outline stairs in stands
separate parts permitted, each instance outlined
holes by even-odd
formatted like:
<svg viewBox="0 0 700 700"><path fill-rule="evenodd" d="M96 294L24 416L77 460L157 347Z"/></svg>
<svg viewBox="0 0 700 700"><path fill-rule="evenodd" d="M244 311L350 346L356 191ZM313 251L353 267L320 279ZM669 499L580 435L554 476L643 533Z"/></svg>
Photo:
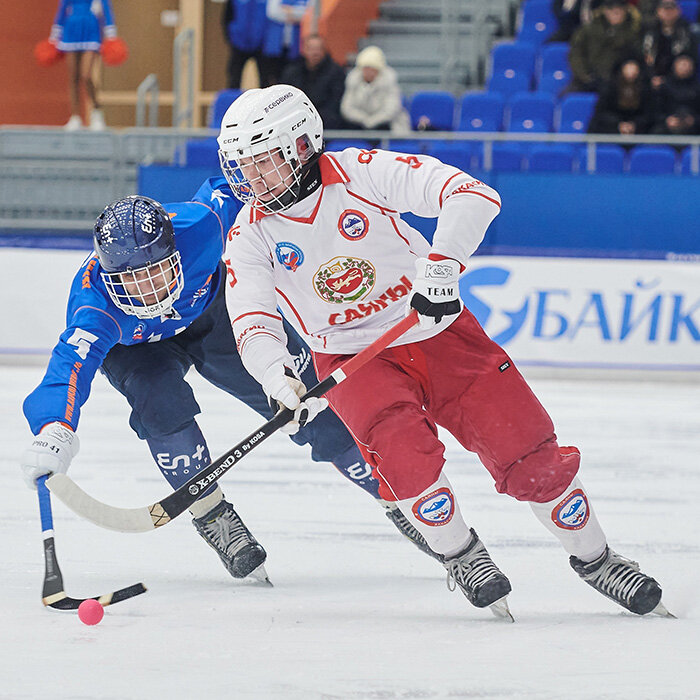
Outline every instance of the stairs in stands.
<svg viewBox="0 0 700 700"><path fill-rule="evenodd" d="M379 18L371 22L368 36L359 40L358 51L369 45L377 45L385 52L388 64L397 71L402 92L407 96L421 90L446 90L458 93L483 83L485 60L494 37L509 33L512 25L512 0L387 0L381 4Z"/></svg>

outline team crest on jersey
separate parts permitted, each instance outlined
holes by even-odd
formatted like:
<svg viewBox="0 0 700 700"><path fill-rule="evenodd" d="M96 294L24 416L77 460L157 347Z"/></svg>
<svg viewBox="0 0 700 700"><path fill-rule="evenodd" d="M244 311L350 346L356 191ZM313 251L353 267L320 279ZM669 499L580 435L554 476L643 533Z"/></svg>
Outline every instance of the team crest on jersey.
<svg viewBox="0 0 700 700"><path fill-rule="evenodd" d="M134 329L132 336L132 340L137 341L143 341L143 333L146 327L144 322L139 322Z"/></svg>
<svg viewBox="0 0 700 700"><path fill-rule="evenodd" d="M322 265L314 275L314 286L319 296L326 301L332 303L339 303L352 302L365 297L373 289L376 279L376 271L374 267L368 260L342 256L333 259Z"/></svg>
<svg viewBox="0 0 700 700"><path fill-rule="evenodd" d="M369 220L365 214L357 210L347 209L340 216L338 223L338 229L342 236L351 241L363 239L369 230Z"/></svg>
<svg viewBox="0 0 700 700"><path fill-rule="evenodd" d="M297 270L304 260L304 253L298 246L290 242L279 242L276 246L276 255L279 262L287 269L293 272Z"/></svg>
<svg viewBox="0 0 700 700"><path fill-rule="evenodd" d="M449 488L442 487L417 500L412 507L413 514L422 522L431 526L441 526L449 523L453 516L454 512L454 497Z"/></svg>
<svg viewBox="0 0 700 700"><path fill-rule="evenodd" d="M551 517L552 521L560 528L568 530L578 530L584 527L588 520L590 513L590 509L584 492L580 489L576 489L570 493L552 510Z"/></svg>

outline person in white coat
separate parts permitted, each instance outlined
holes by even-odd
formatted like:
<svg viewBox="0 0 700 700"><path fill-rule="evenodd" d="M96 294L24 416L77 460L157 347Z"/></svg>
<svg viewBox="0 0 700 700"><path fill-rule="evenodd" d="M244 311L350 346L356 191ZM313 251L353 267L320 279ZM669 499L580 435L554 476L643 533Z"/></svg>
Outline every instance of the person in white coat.
<svg viewBox="0 0 700 700"><path fill-rule="evenodd" d="M341 115L346 121L349 128L390 130L399 133L407 133L411 128L408 114L402 105L400 88L395 70L387 65L385 55L379 47L369 45L358 54L355 66L346 77L345 89L341 103Z"/></svg>

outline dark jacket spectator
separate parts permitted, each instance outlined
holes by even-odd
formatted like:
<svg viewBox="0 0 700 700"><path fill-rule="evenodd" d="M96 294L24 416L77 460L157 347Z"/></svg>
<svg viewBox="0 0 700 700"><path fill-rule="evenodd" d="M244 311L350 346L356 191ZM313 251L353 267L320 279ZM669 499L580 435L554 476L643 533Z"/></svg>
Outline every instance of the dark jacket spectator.
<svg viewBox="0 0 700 700"><path fill-rule="evenodd" d="M573 35L569 57L573 78L567 89L570 92L597 92L611 76L613 68L619 60L641 50L641 19L638 11L624 0L604 0L602 7L596 13L590 24L582 26Z"/></svg>
<svg viewBox="0 0 700 700"><path fill-rule="evenodd" d="M681 16L680 8L676 0L660 0L656 12L656 18L647 28L643 35L642 48L645 60L652 76L652 86L658 88L670 72L675 57L682 54L697 56L697 42L691 30L690 24Z"/></svg>
<svg viewBox="0 0 700 700"><path fill-rule="evenodd" d="M334 62L327 52L322 38L317 35L310 35L304 41L302 49L302 57L291 63L283 71L281 82L287 84L295 86L305 92L319 112L326 129L334 129L343 128L343 121L340 114L340 106L345 84L345 73L341 66Z"/></svg>
<svg viewBox="0 0 700 700"><path fill-rule="evenodd" d="M222 17L222 22L225 38L230 47L230 58L227 66L228 82L228 88L239 88L244 64L250 57L254 59L260 72L260 58L264 32L267 20L266 15L266 0L227 0Z"/></svg>
<svg viewBox="0 0 700 700"><path fill-rule="evenodd" d="M574 32L582 25L588 24L592 21L594 12L601 4L603 0L553 0L552 5L552 11L558 21L558 28L547 40L547 42L569 42Z"/></svg>
<svg viewBox="0 0 700 700"><path fill-rule="evenodd" d="M653 131L658 134L681 135L700 134L700 84L697 79L696 68L696 62L694 56L681 54L674 59L671 71L663 85L659 88L657 99L656 119Z"/></svg>
<svg viewBox="0 0 700 700"><path fill-rule="evenodd" d="M601 92L588 129L589 133L632 134L642 134L650 132L654 119L654 107L651 86L642 60L637 58L623 59L615 68L611 79Z"/></svg>

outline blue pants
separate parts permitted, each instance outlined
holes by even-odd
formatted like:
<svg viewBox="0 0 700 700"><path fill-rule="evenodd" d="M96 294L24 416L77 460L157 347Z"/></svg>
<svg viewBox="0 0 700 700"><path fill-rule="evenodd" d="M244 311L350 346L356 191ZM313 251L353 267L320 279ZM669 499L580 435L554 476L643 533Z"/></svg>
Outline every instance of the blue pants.
<svg viewBox="0 0 700 700"><path fill-rule="evenodd" d="M166 478L176 488L194 475L196 471L210 462L208 449L194 418L201 411L191 387L185 380L186 373L193 366L202 377L242 401L266 419L271 418L273 414L262 388L245 369L237 352L221 286L214 299L201 316L180 334L158 342L114 346L105 358L101 369L113 386L126 397L131 407L130 425L140 438L146 440L157 463ZM328 408L290 438L297 444L310 444L312 460L331 462L349 479L377 497L377 484L350 434L336 415ZM305 385L309 388L318 382L309 350L294 330L284 321L288 342L287 346ZM232 434L236 435L236 426L232 424Z"/></svg>

